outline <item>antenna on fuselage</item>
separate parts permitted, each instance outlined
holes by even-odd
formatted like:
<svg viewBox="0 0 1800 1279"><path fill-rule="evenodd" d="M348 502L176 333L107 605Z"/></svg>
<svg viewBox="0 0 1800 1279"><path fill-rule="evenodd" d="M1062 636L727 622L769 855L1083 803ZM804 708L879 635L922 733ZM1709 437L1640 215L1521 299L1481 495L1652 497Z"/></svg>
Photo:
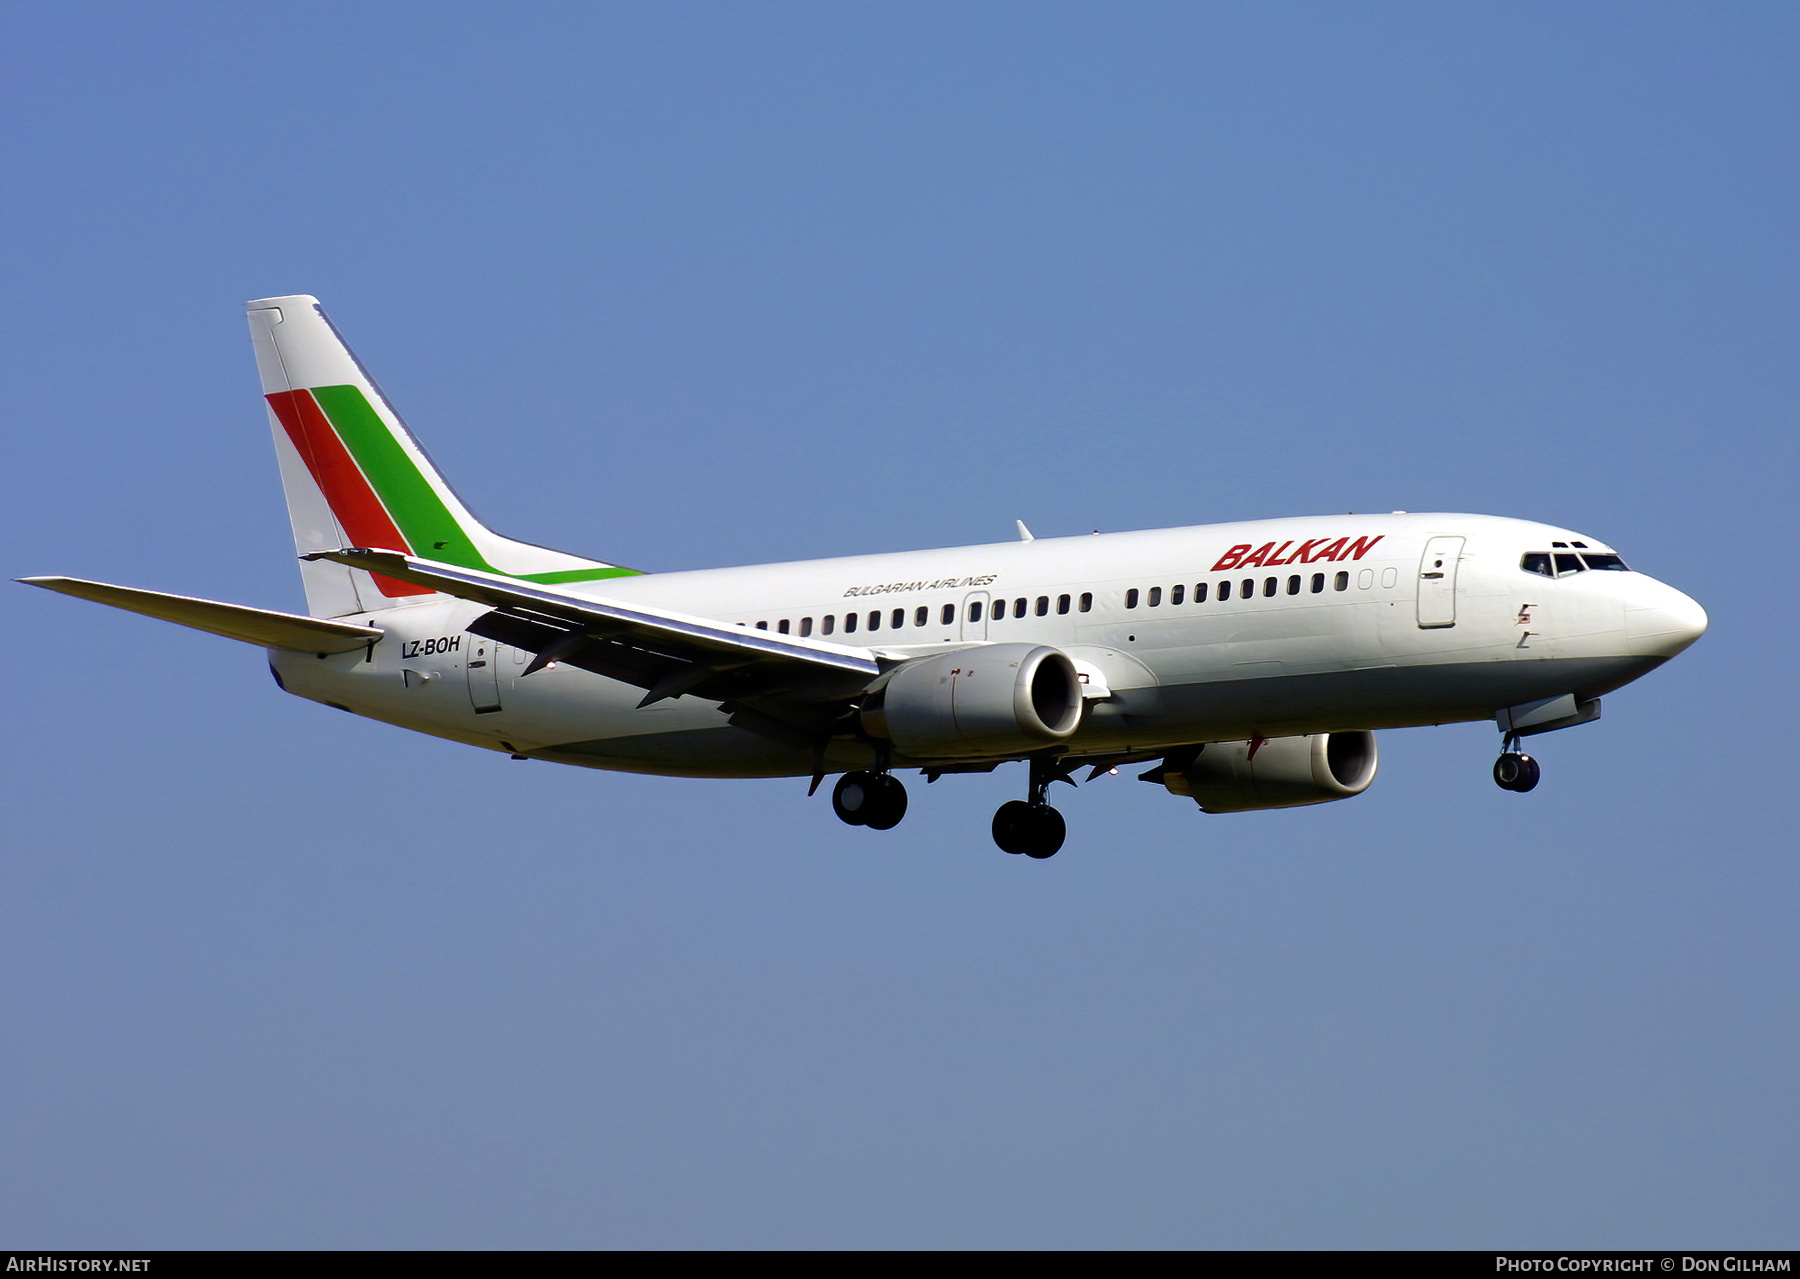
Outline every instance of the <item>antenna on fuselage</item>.
<svg viewBox="0 0 1800 1279"><path fill-rule="evenodd" d="M1020 540L1024 542L1030 542L1035 540L1034 536L1022 520L1015 520Z"/></svg>

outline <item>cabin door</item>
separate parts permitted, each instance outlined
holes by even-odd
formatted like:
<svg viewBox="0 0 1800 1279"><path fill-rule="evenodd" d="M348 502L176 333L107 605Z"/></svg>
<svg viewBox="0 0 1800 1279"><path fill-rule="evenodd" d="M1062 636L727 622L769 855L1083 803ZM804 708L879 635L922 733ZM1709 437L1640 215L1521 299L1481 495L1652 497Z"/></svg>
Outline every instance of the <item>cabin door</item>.
<svg viewBox="0 0 1800 1279"><path fill-rule="evenodd" d="M469 697L476 713L496 712L502 709L499 687L500 658L504 646L489 639L471 635L466 664Z"/></svg>
<svg viewBox="0 0 1800 1279"><path fill-rule="evenodd" d="M1444 628L1454 626L1457 566L1464 541L1463 537L1441 536L1428 539L1419 568L1417 600L1417 617L1419 628Z"/></svg>

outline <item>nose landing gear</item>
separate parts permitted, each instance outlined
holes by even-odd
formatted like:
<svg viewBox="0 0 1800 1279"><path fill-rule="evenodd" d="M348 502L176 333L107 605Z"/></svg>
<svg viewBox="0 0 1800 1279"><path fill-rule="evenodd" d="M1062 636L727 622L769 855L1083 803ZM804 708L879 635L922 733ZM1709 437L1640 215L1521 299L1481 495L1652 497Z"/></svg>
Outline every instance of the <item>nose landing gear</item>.
<svg viewBox="0 0 1800 1279"><path fill-rule="evenodd" d="M889 773L859 770L844 774L835 786L832 797L834 813L846 824L864 826L877 830L887 830L897 825L905 815L908 798L903 784Z"/></svg>
<svg viewBox="0 0 1800 1279"><path fill-rule="evenodd" d="M1518 749L1518 738L1509 736L1503 744L1503 751L1494 764L1493 773L1495 783L1503 789L1519 793L1530 792L1540 781L1540 767L1532 757Z"/></svg>

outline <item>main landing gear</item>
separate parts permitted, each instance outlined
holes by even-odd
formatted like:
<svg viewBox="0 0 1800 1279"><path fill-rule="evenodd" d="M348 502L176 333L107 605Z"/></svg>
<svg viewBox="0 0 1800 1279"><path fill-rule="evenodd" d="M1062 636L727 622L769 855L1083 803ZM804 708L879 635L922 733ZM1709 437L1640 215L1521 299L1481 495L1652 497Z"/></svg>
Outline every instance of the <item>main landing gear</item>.
<svg viewBox="0 0 1800 1279"><path fill-rule="evenodd" d="M1029 800L1009 801L998 809L992 822L992 833L996 845L1007 854L1021 854L1038 859L1050 858L1062 847L1066 836L1066 824L1061 814L1046 802L1045 793L1049 784L1057 780L1070 781L1068 771L1053 760L1030 759Z"/></svg>
<svg viewBox="0 0 1800 1279"><path fill-rule="evenodd" d="M832 800L834 811L841 820L850 825L865 826L877 830L887 830L897 825L905 815L908 799L904 785L889 773L866 770L859 770L844 774L833 789Z"/></svg>
<svg viewBox="0 0 1800 1279"><path fill-rule="evenodd" d="M992 825L993 838L999 849L1010 854L1021 854L1040 859L1051 857L1061 848L1066 836L1066 825L1060 813L1048 804L1014 800L1003 804L996 812Z"/></svg>
<svg viewBox="0 0 1800 1279"><path fill-rule="evenodd" d="M1532 757L1518 749L1520 739L1510 736L1503 742L1503 751L1494 764L1493 773L1495 783L1503 789L1519 793L1530 792L1540 781L1540 767Z"/></svg>
<svg viewBox="0 0 1800 1279"><path fill-rule="evenodd" d="M1067 835L1063 816L1045 801L1048 785L1058 780L1074 784L1069 774L1076 768L1053 759L1030 759L1029 799L1005 803L996 813L991 827L995 843L1005 852L1045 860L1060 850ZM907 792L901 782L884 769L885 757L870 768L848 772L839 779L832 792L833 811L846 824L880 830L892 829L904 818L908 804Z"/></svg>

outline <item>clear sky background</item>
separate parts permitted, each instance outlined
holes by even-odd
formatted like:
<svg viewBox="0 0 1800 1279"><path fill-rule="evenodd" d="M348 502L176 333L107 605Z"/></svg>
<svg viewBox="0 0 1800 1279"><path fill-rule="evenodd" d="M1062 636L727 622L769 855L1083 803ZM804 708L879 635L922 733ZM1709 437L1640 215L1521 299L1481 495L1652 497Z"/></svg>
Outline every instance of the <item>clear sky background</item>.
<svg viewBox="0 0 1800 1279"><path fill-rule="evenodd" d="M1333 511L1466 510L1549 520L1588 532L1706 605L1713 629L1688 655L1607 700L1603 722L1534 740L1546 780L1526 797L1493 786L1491 724L1383 733L1377 785L1348 804L1214 818L1126 773L1060 796L1070 843L1044 864L998 853L986 825L1023 770L919 784L906 823L886 835L843 827L801 781L671 781L512 762L282 696L256 649L0 582L9 645L0 909L0 1244L19 1247L1192 1246L1790 1246L1800 1217L1800 1044L1794 539L1800 15L1786 4L8 5L0 10L1 564L289 609L303 606L241 301L315 292L471 504L499 531L651 571L1004 540L1021 517L1041 536Z"/></svg>

